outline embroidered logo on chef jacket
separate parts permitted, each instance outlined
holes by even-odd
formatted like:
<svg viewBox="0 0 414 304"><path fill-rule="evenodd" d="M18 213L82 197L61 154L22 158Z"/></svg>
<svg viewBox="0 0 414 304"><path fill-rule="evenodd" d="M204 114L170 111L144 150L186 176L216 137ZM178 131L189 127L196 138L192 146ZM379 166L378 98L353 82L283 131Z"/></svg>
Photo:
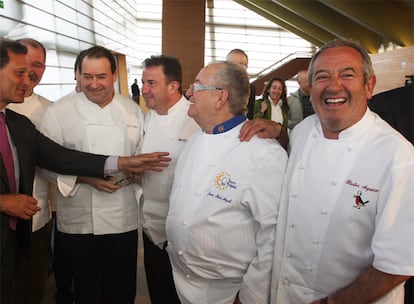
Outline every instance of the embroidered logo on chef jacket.
<svg viewBox="0 0 414 304"><path fill-rule="evenodd" d="M216 176L214 180L214 184L218 192L213 191L208 191L207 196L220 200L226 203L227 204L231 204L232 202L231 193L227 192L225 194L225 191L233 189L237 189L237 185L235 181L232 180L230 174L226 172L222 171L224 172L221 172Z"/></svg>
<svg viewBox="0 0 414 304"><path fill-rule="evenodd" d="M230 174L226 172L221 172L216 176L215 180L215 184L217 189L221 190L225 190L229 188L237 189L237 187L236 183L232 180L231 179Z"/></svg>
<svg viewBox="0 0 414 304"><path fill-rule="evenodd" d="M362 191L360 190L358 190L356 195L354 195L355 201L355 205L353 207L360 209L361 207L365 207L369 202L369 200L365 201L362 198Z"/></svg>

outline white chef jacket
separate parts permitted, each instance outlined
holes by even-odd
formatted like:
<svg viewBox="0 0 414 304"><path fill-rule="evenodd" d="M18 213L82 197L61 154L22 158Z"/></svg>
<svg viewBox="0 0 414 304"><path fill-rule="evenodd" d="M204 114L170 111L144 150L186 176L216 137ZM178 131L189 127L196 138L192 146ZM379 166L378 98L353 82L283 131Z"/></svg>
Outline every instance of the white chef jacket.
<svg viewBox="0 0 414 304"><path fill-rule="evenodd" d="M167 249L172 265L175 285L182 304L191 303L204 304L233 303L238 291L241 302L260 304L269 302L271 268L278 204L287 158L286 152L276 140L253 138L248 142L240 142L238 137L242 123L227 132L213 135L197 131L187 144L179 158L176 168L176 173L170 198L170 207L166 224L168 243Z"/></svg>
<svg viewBox="0 0 414 304"><path fill-rule="evenodd" d="M56 186L48 181L45 175L44 169L36 167L35 176L33 186L33 197L38 201L38 205L41 209L32 218L32 228L33 232L38 230L45 226L51 220L51 210L50 205L56 200L55 191ZM9 103L7 107L12 110L29 118L34 125L39 128L43 116L48 107L52 105L52 102L45 98L33 92L32 95L25 98L23 103Z"/></svg>
<svg viewBox="0 0 414 304"><path fill-rule="evenodd" d="M130 99L116 93L111 102L103 108L89 101L82 92L74 95L65 97L48 109L42 122L41 130L48 136L65 147L91 153L109 155L130 156L138 153L143 134L143 115L139 107ZM77 177L58 175L58 182L59 191L57 201L57 226L60 232L76 234L88 234L92 233L96 235L127 232L137 229L138 205L135 196L134 185L125 186L113 193L101 192L87 184L78 184L73 188Z"/></svg>
<svg viewBox="0 0 414 304"><path fill-rule="evenodd" d="M149 153L159 151L168 151L172 159L167 168L164 168L162 172L158 172L146 171L142 179L142 186L143 194L140 201L140 222L145 233L154 243L162 248L163 244L167 239L165 229L165 223L169 206L169 197L174 176L175 167L178 157L188 140L195 130L200 128L196 122L187 114L190 102L183 96L176 104L169 109L167 115L159 115L156 111L151 109L145 114L144 133L145 135L142 144L142 153Z"/></svg>
<svg viewBox="0 0 414 304"><path fill-rule="evenodd" d="M384 273L414 276L414 147L376 114L368 109L363 118L353 126L341 132L338 140L326 139L323 135L320 123L316 115L310 116L293 129L291 140L292 147L280 207L273 270L271 303L308 303L327 296L348 285L352 282L371 265ZM403 283L374 303L404 303L404 294Z"/></svg>

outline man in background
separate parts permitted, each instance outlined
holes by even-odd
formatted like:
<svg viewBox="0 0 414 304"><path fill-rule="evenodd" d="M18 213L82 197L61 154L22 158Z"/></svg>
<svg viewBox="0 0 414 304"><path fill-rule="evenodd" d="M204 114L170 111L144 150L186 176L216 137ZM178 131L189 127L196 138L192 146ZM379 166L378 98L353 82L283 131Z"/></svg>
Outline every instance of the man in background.
<svg viewBox="0 0 414 304"><path fill-rule="evenodd" d="M307 70L300 70L297 75L297 81L299 88L288 97L289 113L288 128L291 129L297 124L305 118L310 115L314 113L312 105L310 101L310 96L308 80L307 75Z"/></svg>
<svg viewBox="0 0 414 304"><path fill-rule="evenodd" d="M142 179L143 194L140 201L140 220L143 232L144 250L144 265L151 304L180 303L175 289L170 261L166 250L167 242L165 224L169 206L169 197L174 176L175 165L180 154L190 136L199 126L187 114L190 103L183 95L181 84L182 78L182 68L178 59L171 56L161 55L148 58L143 62L142 93L144 99L149 110L145 115L144 136L141 153L146 153L159 150L168 151L172 160L169 167L161 173L146 172Z"/></svg>
<svg viewBox="0 0 414 304"><path fill-rule="evenodd" d="M246 52L240 49L233 49L227 54L226 59L228 61L238 64L247 70L248 66L248 56ZM256 97L256 89L254 85L250 83L250 93L247 105L247 112L246 114L248 119L253 119L254 112L254 108Z"/></svg>
<svg viewBox="0 0 414 304"><path fill-rule="evenodd" d="M18 256L15 282L13 295L14 303L40 304L43 298L48 275L48 264L52 224L51 215L51 205L56 198L56 186L52 184L46 179L44 170L37 166L33 187L33 197L38 201L38 205L41 209L32 217L32 248L29 260L22 256ZM30 38L24 38L16 41L27 47L28 51L26 56L30 66L29 77L30 81L30 85L23 103L11 103L6 107L29 118L38 129L46 109L53 103L45 98L35 93L33 90L40 82L44 73L46 65L46 50L40 42Z"/></svg>
<svg viewBox="0 0 414 304"><path fill-rule="evenodd" d="M131 86L132 99L139 105L140 91L139 87L137 83L137 79L134 79L134 83Z"/></svg>

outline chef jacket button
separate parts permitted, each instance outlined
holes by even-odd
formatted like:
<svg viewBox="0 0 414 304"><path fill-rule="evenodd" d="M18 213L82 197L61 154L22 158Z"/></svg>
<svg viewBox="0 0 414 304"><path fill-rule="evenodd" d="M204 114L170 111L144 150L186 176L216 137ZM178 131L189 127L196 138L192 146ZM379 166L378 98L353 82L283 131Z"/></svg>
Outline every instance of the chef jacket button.
<svg viewBox="0 0 414 304"><path fill-rule="evenodd" d="M351 152L353 150L352 146L348 146L347 149L348 152Z"/></svg>
<svg viewBox="0 0 414 304"><path fill-rule="evenodd" d="M323 215L327 215L327 211L326 210L322 210L321 213Z"/></svg>
<svg viewBox="0 0 414 304"><path fill-rule="evenodd" d="M339 183L337 181L333 181L330 183L334 186L335 186Z"/></svg>
<svg viewBox="0 0 414 304"><path fill-rule="evenodd" d="M286 257L290 258L291 256L291 254L290 253L286 253Z"/></svg>
<svg viewBox="0 0 414 304"><path fill-rule="evenodd" d="M297 193L292 193L292 197L295 198L298 196Z"/></svg>
<svg viewBox="0 0 414 304"><path fill-rule="evenodd" d="M183 220L182 225L187 225L187 223L188 222L184 221Z"/></svg>
<svg viewBox="0 0 414 304"><path fill-rule="evenodd" d="M319 244L319 240L315 239L311 242L316 245Z"/></svg>
<svg viewBox="0 0 414 304"><path fill-rule="evenodd" d="M311 266L307 266L306 269L306 270L311 271L313 270Z"/></svg>
<svg viewBox="0 0 414 304"><path fill-rule="evenodd" d="M289 285L289 281L288 280L284 280L283 283L284 285L288 286Z"/></svg>
<svg viewBox="0 0 414 304"><path fill-rule="evenodd" d="M201 196L201 193L199 192L196 193L197 196Z"/></svg>
<svg viewBox="0 0 414 304"><path fill-rule="evenodd" d="M167 241L168 246L171 246L171 241Z"/></svg>
<svg viewBox="0 0 414 304"><path fill-rule="evenodd" d="M289 224L289 228L294 228L295 226L295 224L291 223L293 224Z"/></svg>
<svg viewBox="0 0 414 304"><path fill-rule="evenodd" d="M180 251L178 251L178 253L180 256L184 254L183 253L180 249Z"/></svg>
<svg viewBox="0 0 414 304"><path fill-rule="evenodd" d="M299 169L302 170L304 170L305 166L304 168L304 165L299 165Z"/></svg>
<svg viewBox="0 0 414 304"><path fill-rule="evenodd" d="M211 163L210 166L211 167L215 167L217 165L215 163Z"/></svg>
<svg viewBox="0 0 414 304"><path fill-rule="evenodd" d="M316 138L317 135L314 133L312 133L312 137L315 138Z"/></svg>
<svg viewBox="0 0 414 304"><path fill-rule="evenodd" d="M188 273L186 276L187 279L190 279L191 277Z"/></svg>

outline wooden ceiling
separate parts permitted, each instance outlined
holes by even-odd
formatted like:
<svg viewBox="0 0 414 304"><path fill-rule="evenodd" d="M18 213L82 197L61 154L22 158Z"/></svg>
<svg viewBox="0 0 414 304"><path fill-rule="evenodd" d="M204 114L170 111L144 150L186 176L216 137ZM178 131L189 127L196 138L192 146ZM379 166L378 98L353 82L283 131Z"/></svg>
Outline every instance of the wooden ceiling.
<svg viewBox="0 0 414 304"><path fill-rule="evenodd" d="M350 38L357 41L371 53L377 53L380 48L386 48L391 44L403 47L414 45L414 0L287 0L232 0L255 12L287 30L297 35L318 47L335 38Z"/></svg>

